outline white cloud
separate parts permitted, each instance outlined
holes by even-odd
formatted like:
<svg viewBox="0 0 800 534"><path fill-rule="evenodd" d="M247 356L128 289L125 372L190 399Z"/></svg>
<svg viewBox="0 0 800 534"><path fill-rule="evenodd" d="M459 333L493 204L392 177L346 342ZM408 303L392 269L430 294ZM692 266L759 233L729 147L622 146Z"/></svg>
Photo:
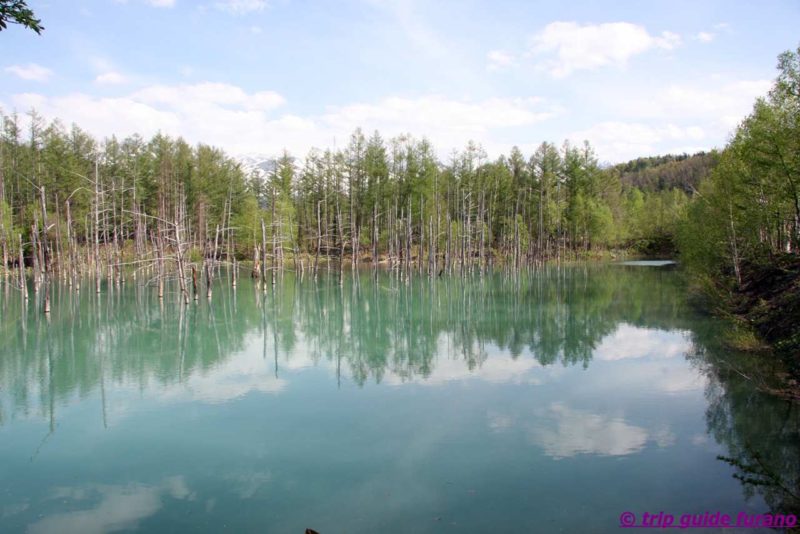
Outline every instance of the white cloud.
<svg viewBox="0 0 800 534"><path fill-rule="evenodd" d="M451 99L441 96L433 95L413 98L391 97L372 103L359 103L333 108L321 118L328 128L348 132L359 126L368 131L377 129L387 136L410 132L430 138L439 150L463 147L468 140L487 137L491 130L537 124L558 114L556 109L543 109L541 100L536 98L493 98L477 101L462 99Z"/></svg>
<svg viewBox="0 0 800 534"><path fill-rule="evenodd" d="M531 439L543 449L548 456L558 459L584 454L591 454L607 456L618 456L632 454L643 449L648 439L648 433L646 429L626 423L623 419L572 409L560 403L552 403L546 412L544 424L531 430Z"/></svg>
<svg viewBox="0 0 800 534"><path fill-rule="evenodd" d="M162 111L129 97L109 98L95 97L79 93L64 96L48 97L37 94L26 93L13 96L12 102L19 109L27 109L34 108L45 116L53 119L58 118L67 123L75 123L90 132L101 137L139 133L143 135L151 135L159 131L178 135L180 131L180 117L170 111Z"/></svg>
<svg viewBox="0 0 800 534"><path fill-rule="evenodd" d="M18 94L12 97L12 104L19 109L35 108L47 118L58 118L67 123L74 122L95 135L102 137L113 135L122 136L137 133L147 136L160 131L170 135L183 136L191 143L202 142L212 144L234 152L260 150L279 151L288 139L287 148L297 148L292 144L301 140L298 131L305 131L313 125L310 121L290 115L273 116L273 112L284 103L283 96L271 91L247 92L233 85L214 83L172 85L152 85L123 96L110 98L78 93L61 96L47 96L32 93Z"/></svg>
<svg viewBox="0 0 800 534"><path fill-rule="evenodd" d="M486 67L490 70L498 70L512 66L515 64L515 58L510 54L501 50L494 50L487 53L488 66Z"/></svg>
<svg viewBox="0 0 800 534"><path fill-rule="evenodd" d="M696 34L694 38L699 41L704 43L708 43L714 40L716 36L716 34L709 32L700 32Z"/></svg>
<svg viewBox="0 0 800 534"><path fill-rule="evenodd" d="M702 390L706 385L707 381L705 376L695 370L688 367L674 369L661 369L662 373L656 384L658 389L667 393L679 393L691 391Z"/></svg>
<svg viewBox="0 0 800 534"><path fill-rule="evenodd" d="M285 148L297 156L303 156L312 146L327 147L336 139L346 139L357 126L368 132L378 129L386 138L406 133L429 138L442 157L472 140L482 143L492 157L511 148L499 140L514 134L512 141L526 147L516 134L563 113L561 106L534 97L470 99L448 97L443 95L391 96L377 100L331 106L319 114L296 115L285 111L286 100L281 94L269 90L249 92L235 85L224 83L200 82L149 85L116 97L102 97L83 93L49 96L32 92L13 95L5 101L21 111L33 107L47 117L76 123L97 136L164 133L183 136L189 141L213 144L235 154L251 153L274 154ZM567 134L567 138L579 142L589 139L603 161L616 161L675 150L707 149L721 145L728 133L749 111L756 96L766 93L771 83L766 80L746 80L712 85L672 85L645 95L634 90L615 99L608 99L608 112L619 119L595 123ZM122 83L131 81L107 62L94 61L98 84Z"/></svg>
<svg viewBox="0 0 800 534"><path fill-rule="evenodd" d="M162 500L167 495L176 499L193 498L183 476L167 477L158 486L148 486L136 484L126 485L93 485L82 487L56 487L50 496L50 500L68 504L73 508L98 501L92 508L56 513L32 523L28 528L28 532L35 534L44 534L70 532L79 532L87 534L100 534L136 528L140 522L156 513L162 506Z"/></svg>
<svg viewBox="0 0 800 534"><path fill-rule="evenodd" d="M613 116L616 120L599 122L573 132L568 137L579 142L587 138L597 150L602 160L619 161L634 157L671 152L706 150L722 146L732 131L752 109L755 99L766 94L773 83L768 80L724 80L711 74L704 82L688 84L672 84L649 92L638 87L626 88L615 88L611 94L595 94L598 104L604 106L607 114Z"/></svg>
<svg viewBox="0 0 800 534"><path fill-rule="evenodd" d="M663 118L696 118L703 117L717 120L726 128L733 128L750 112L757 97L765 95L771 86L771 80L743 80L725 84L716 88L710 88L681 85L672 85L653 94L627 103L628 110L643 117L649 116Z"/></svg>
<svg viewBox="0 0 800 534"><path fill-rule="evenodd" d="M95 78L95 82L101 84L107 84L112 85L123 84L127 83L128 79L120 73L115 71L109 71L100 74Z"/></svg>
<svg viewBox="0 0 800 534"><path fill-rule="evenodd" d="M512 383L535 383L534 370L542 367L533 357L519 358L515 359L505 354L494 354L474 369L470 369L466 363L461 360L443 357L438 358L435 366L427 376L416 375L410 378L393 373L387 374L383 381L387 385L400 385L410 383L415 383L427 386L439 386L451 382L469 380L479 380L495 384Z"/></svg>
<svg viewBox="0 0 800 534"><path fill-rule="evenodd" d="M285 99L277 93L272 91L262 91L250 94L235 85L221 83L203 82L195 84L165 85L153 85L140 90L133 94L134 99L153 105L167 105L175 109L180 109L188 111L199 110L213 106L240 108L250 111L269 111L281 106L285 103Z"/></svg>
<svg viewBox="0 0 800 534"><path fill-rule="evenodd" d="M515 419L510 415L491 410L487 412L487 420L489 428L494 432L500 432L505 431L511 428L515 425Z"/></svg>
<svg viewBox="0 0 800 534"><path fill-rule="evenodd" d="M603 161L619 162L642 156L668 152L665 143L674 142L684 143L688 140L701 141L707 139L707 134L702 127L695 125L683 127L673 124L653 125L640 122L607 121L593 125L589 128L571 133L567 137L572 141L578 143L588 139Z"/></svg>
<svg viewBox="0 0 800 534"><path fill-rule="evenodd" d="M658 447L663 448L667 448L672 446L677 442L677 438L668 425L664 424L651 433L651 437Z"/></svg>
<svg viewBox="0 0 800 534"><path fill-rule="evenodd" d="M674 33L665 31L659 36L652 35L642 26L624 22L580 25L574 22L554 22L549 24L532 38L532 55L545 58L540 61L539 66L558 79L578 70L591 70L606 66L624 67L631 58L655 48L670 50L681 44L681 37Z"/></svg>
<svg viewBox="0 0 800 534"><path fill-rule="evenodd" d="M175 402L198 401L213 404L228 402L255 392L264 394L277 395L285 391L290 383L284 378L275 377L272 362L264 359L262 352L255 350L249 350L234 355L211 368L194 372L179 384L174 384L159 390L157 397L159 402ZM261 336L252 333L247 345L254 347Z"/></svg>
<svg viewBox="0 0 800 534"><path fill-rule="evenodd" d="M13 94L10 104L21 110L35 108L46 117L60 119L68 124L74 122L98 137L138 133L147 137L159 131L171 135L182 136L191 143L202 142L221 147L234 154L254 153L273 154L285 148L297 156L303 156L312 146L329 147L334 138L345 139L358 126L369 132L377 129L386 137L407 133L429 138L442 156L455 148L461 148L471 139L481 142L491 142L495 131L539 123L559 113L555 107L545 107L538 98L494 98L483 100L453 99L435 95L412 97L391 97L373 102L362 102L330 107L322 114L301 116L281 111L286 102L283 96L273 91L248 92L237 86L223 83L200 82L169 85L161 84L146 86L121 96L101 97L82 93L54 96L33 93Z"/></svg>
<svg viewBox="0 0 800 534"><path fill-rule="evenodd" d="M50 69L34 63L29 63L26 65L14 65L4 68L5 71L15 75L20 78L26 80L45 82L53 75L53 71Z"/></svg>
<svg viewBox="0 0 800 534"><path fill-rule="evenodd" d="M160 8L163 7L170 8L175 6L176 0L145 0L149 5Z"/></svg>
<svg viewBox="0 0 800 534"><path fill-rule="evenodd" d="M600 357L596 354L594 363L601 378L593 386L595 394L601 395L620 390L628 391L657 392L665 393L669 395L680 394L702 390L707 382L705 375L689 365L682 356L683 352L689 346L682 346L680 342L673 342L669 340L674 335L676 340L681 338L683 334L679 332L662 332L664 346L660 349L652 346L650 354L639 355L637 351L631 351L627 357L623 354L610 354Z"/></svg>
<svg viewBox="0 0 800 534"><path fill-rule="evenodd" d="M224 0L215 2L214 6L218 9L236 15L241 15L258 11L263 11L267 6L267 0Z"/></svg>
<svg viewBox="0 0 800 534"><path fill-rule="evenodd" d="M682 44L682 40L681 36L673 32L667 31L663 31L659 37L655 37L653 40L654 45L660 48L667 50L671 50L681 45Z"/></svg>
<svg viewBox="0 0 800 534"><path fill-rule="evenodd" d="M667 332L660 330L636 327L622 322L613 333L603 338L593 354L593 359L605 361L613 361L625 359L650 357L659 358L670 358L686 354L691 348L691 343L688 332L673 331Z"/></svg>

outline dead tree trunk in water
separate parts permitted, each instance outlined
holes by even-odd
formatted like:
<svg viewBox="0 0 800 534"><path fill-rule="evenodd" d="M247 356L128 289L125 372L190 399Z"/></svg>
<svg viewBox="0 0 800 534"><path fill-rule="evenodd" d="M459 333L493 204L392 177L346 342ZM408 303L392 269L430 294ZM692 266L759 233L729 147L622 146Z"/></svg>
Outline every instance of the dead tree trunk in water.
<svg viewBox="0 0 800 534"><path fill-rule="evenodd" d="M95 290L98 295L100 292L100 280L101 276L100 269L99 227L100 223L99 216L100 201L99 182L98 163L95 159L95 178L94 183L95 187L94 196L94 255L95 279Z"/></svg>
<svg viewBox="0 0 800 534"><path fill-rule="evenodd" d="M38 293L40 280L40 270L41 266L40 257L40 253L38 241L38 216L34 211L34 222L31 227L32 264L32 276L34 293Z"/></svg>
<svg viewBox="0 0 800 534"><path fill-rule="evenodd" d="M10 237L10 229L5 229L5 187L3 170L2 153L0 153L0 245L2 248L2 268L4 279L8 276L9 272L8 267L9 260L8 255L8 249L7 236Z"/></svg>
<svg viewBox="0 0 800 534"><path fill-rule="evenodd" d="M378 271L378 240L377 203L373 207L372 235L372 256L373 270L374 278L377 279Z"/></svg>
<svg viewBox="0 0 800 534"><path fill-rule="evenodd" d="M343 282L344 254L345 244L345 240L343 232L343 225L339 200L337 195L336 206L337 215L336 213L337 222L337 230L339 237L339 282L341 286Z"/></svg>
<svg viewBox="0 0 800 534"><path fill-rule="evenodd" d="M40 192L41 208L43 221L41 242L42 244L42 259L43 263L42 268L44 277L43 282L45 286L44 313L50 313L50 276L52 268L50 264L50 253L47 238L47 216L46 205L45 186L39 188Z"/></svg>
<svg viewBox="0 0 800 534"><path fill-rule="evenodd" d="M198 283L197 270L196 268L193 264L191 268L192 272L193 293L193 297L196 302L198 299Z"/></svg>
<svg viewBox="0 0 800 534"><path fill-rule="evenodd" d="M263 218L261 220L261 232L262 236L261 253L261 279L265 289L266 289L266 283L268 266L267 259L267 244L266 227Z"/></svg>
<svg viewBox="0 0 800 534"><path fill-rule="evenodd" d="M27 285L25 278L25 272L24 257L22 236L23 235L19 234L19 279L20 286L23 296L26 301L28 300L28 296Z"/></svg>
<svg viewBox="0 0 800 534"><path fill-rule="evenodd" d="M70 287L77 287L77 264L75 252L76 246L73 242L72 229L71 209L69 199L65 203L65 208L67 220L67 245L69 252L69 281Z"/></svg>
<svg viewBox="0 0 800 534"><path fill-rule="evenodd" d="M318 264L321 247L322 234L321 231L321 209L320 205L322 201L317 201L317 243L314 260L313 267L313 275L316 280L318 269Z"/></svg>
<svg viewBox="0 0 800 534"><path fill-rule="evenodd" d="M276 221L275 190L273 187L272 194L272 205L271 209L272 213L271 227L272 237L272 262L271 283L274 288L276 282L277 256L277 244Z"/></svg>

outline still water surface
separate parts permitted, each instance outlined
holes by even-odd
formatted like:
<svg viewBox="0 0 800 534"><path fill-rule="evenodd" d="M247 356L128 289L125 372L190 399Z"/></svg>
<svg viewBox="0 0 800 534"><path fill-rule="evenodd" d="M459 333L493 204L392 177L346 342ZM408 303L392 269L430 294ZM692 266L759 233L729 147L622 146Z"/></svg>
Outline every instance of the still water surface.
<svg viewBox="0 0 800 534"><path fill-rule="evenodd" d="M618 532L621 512L723 513L785 511L796 505L786 490L798 487L798 410L757 390L749 379L751 360L718 347L722 324L691 310L681 274L672 267L608 265L542 270L510 278L499 275L470 279L414 279L407 285L382 273L376 283L369 274L302 280L289 273L265 294L243 279L235 291L221 283L211 300L182 307L175 292L160 303L153 289L132 284L97 295L88 286L79 294L56 287L50 319L11 289L0 295L0 531L33 533L192 532L345 532ZM757 461L779 477L779 483L750 491L732 476L740 470L717 455L745 463Z"/></svg>

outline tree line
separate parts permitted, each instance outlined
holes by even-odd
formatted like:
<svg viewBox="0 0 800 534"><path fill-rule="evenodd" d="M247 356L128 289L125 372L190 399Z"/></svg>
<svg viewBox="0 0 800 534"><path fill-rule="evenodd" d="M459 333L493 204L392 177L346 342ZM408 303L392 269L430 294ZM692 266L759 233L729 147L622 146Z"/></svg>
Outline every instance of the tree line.
<svg viewBox="0 0 800 534"><path fill-rule="evenodd" d="M702 181L676 231L677 241L683 262L689 267L695 280L717 310L740 317L746 325L786 358L796 377L800 371L800 323L796 320L800 313L800 47L795 51L785 51L778 59L778 76L768 94L756 101L752 111L740 124L719 157L719 163L711 174Z"/></svg>
<svg viewBox="0 0 800 534"><path fill-rule="evenodd" d="M590 145L543 143L528 157L515 147L507 154L491 160L481 146L472 142L442 163L429 140L403 136L385 140L377 131L368 137L356 129L345 147L335 150L312 149L301 162L284 151L267 172L246 170L220 149L158 134L147 140L136 134L121 140L113 137L99 141L78 127L47 120L32 111L24 116L0 113L0 245L6 277L16 266L23 287L23 267L31 267L35 282L56 274L75 284L85 275L116 281L129 266L136 272L151 269L162 277L175 273L188 299L189 284L211 267L251 260L255 277L268 279L285 266L314 272L367 262L407 274L413 271L437 274L478 270L500 265L515 267L555 258L564 259L670 235L689 198L679 187L652 191L622 183L619 169L601 167Z"/></svg>
<svg viewBox="0 0 800 534"><path fill-rule="evenodd" d="M637 158L637 159L614 166L621 174L621 179L624 184L650 191L679 188L690 194L695 191L700 181L708 175L718 162L718 152L700 152L693 155L684 154Z"/></svg>
<svg viewBox="0 0 800 534"><path fill-rule="evenodd" d="M679 225L677 235L681 256L700 278L711 284L728 289L741 289L746 282L747 272L757 271L776 264L796 265L800 247L800 49L780 54L778 62L779 74L767 96L757 99L752 111L740 124L719 157L719 164L700 185Z"/></svg>

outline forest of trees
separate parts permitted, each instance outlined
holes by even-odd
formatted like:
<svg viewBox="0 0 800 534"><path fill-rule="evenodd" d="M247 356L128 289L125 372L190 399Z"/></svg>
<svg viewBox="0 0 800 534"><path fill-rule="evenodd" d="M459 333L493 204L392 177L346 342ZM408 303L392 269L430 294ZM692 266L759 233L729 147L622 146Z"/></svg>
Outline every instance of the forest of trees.
<svg viewBox="0 0 800 534"><path fill-rule="evenodd" d="M31 267L35 283L55 274L76 285L83 274L93 275L99 291L101 278L118 279L132 267L176 274L188 299L187 280L225 262L252 261L254 275L266 278L285 266L302 270L380 263L399 272L452 273L498 265L513 267L554 258L573 258L591 251L644 244L671 234L689 199L682 187L648 190L622 184L618 168L601 169L590 145L542 143L529 157L514 147L509 154L490 161L481 147L472 143L442 163L430 142L405 136L385 141L377 132L367 137L358 129L343 150L311 150L302 162L284 152L267 171L244 172L240 164L217 149L158 134L149 140L136 136L98 141L74 125L67 128L57 121L47 122L33 110L24 116L0 113L0 245L6 277L22 281L21 265ZM16 266L20 276L10 276Z"/></svg>
<svg viewBox="0 0 800 534"><path fill-rule="evenodd" d="M35 288L55 275L75 285L84 275L92 275L99 292L101 277L119 281L125 273L147 271L154 280L175 275L187 301L191 279L196 296L198 274L210 280L216 266L252 260L252 274L264 280L286 267L303 271L379 264L399 273L462 273L498 266L511 268L552 259L572 259L615 248L664 252L677 234L680 256L699 277L742 285L742 264L770 263L779 255L796 257L800 241L800 81L798 53L786 52L779 57L779 77L768 97L759 100L722 153L643 158L608 168L601 167L590 145L543 143L528 156L516 148L493 160L474 142L442 161L429 141L406 136L390 139L356 130L345 147L335 150L313 149L301 160L285 152L265 171L244 172L242 165L218 149L159 134L148 140L137 136L97 140L77 127L46 121L33 110L22 116L0 113L0 244L4 277L24 290L25 268L30 266Z"/></svg>
<svg viewBox="0 0 800 534"><path fill-rule="evenodd" d="M620 172L623 184L649 191L679 188L687 193L693 193L702 179L709 175L718 162L718 155L717 151L707 152L702 152L692 155L684 154L639 158L613 167Z"/></svg>
<svg viewBox="0 0 800 534"><path fill-rule="evenodd" d="M800 48L780 54L778 64L779 74L768 95L757 100L750 115L744 119L721 154L718 165L707 179L702 182L677 230L677 241L683 262L689 267L694 277L722 308L740 315L776 348L786 349L800 372L800 327L796 318L800 315Z"/></svg>
<svg viewBox="0 0 800 534"><path fill-rule="evenodd" d="M682 257L699 276L722 281L732 286L742 286L743 268L776 263L783 258L796 258L800 249L800 47L797 52L787 51L779 57L779 75L768 95L757 100L751 113L740 125L720 156L719 163L708 179L701 183L679 231L679 243Z"/></svg>

